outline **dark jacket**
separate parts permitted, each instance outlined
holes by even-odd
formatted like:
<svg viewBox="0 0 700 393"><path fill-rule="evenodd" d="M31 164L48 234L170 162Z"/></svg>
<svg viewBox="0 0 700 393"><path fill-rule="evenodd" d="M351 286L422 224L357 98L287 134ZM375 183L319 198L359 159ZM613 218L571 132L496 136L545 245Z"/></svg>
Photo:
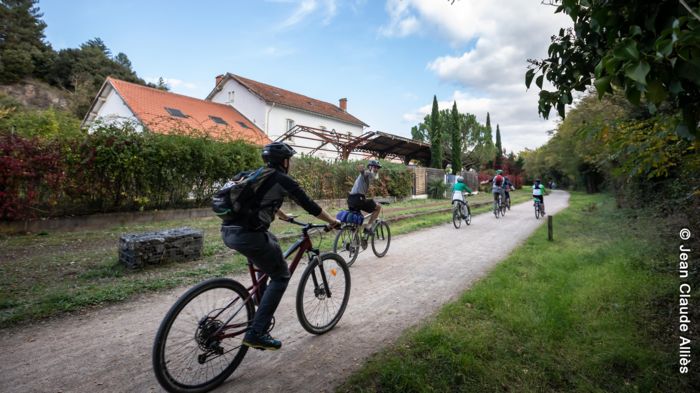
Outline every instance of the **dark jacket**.
<svg viewBox="0 0 700 393"><path fill-rule="evenodd" d="M266 231L274 219L276 213L280 208L286 196L291 197L294 201L311 215L316 216L322 212L321 207L310 198L293 178L278 169L265 181L256 194L257 205L261 208L257 209L257 213L247 217L238 217L233 220L227 220L223 222L224 226L234 225L257 231Z"/></svg>

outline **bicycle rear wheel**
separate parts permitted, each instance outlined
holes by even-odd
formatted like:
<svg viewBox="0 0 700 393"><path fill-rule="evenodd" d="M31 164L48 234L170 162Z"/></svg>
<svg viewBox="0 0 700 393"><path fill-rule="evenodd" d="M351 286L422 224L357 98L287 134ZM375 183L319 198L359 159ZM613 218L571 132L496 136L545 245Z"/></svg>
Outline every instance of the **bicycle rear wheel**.
<svg viewBox="0 0 700 393"><path fill-rule="evenodd" d="M467 225L470 225L471 221L471 212L469 207L467 204L466 208L467 212L465 221Z"/></svg>
<svg viewBox="0 0 700 393"><path fill-rule="evenodd" d="M537 202L535 205L535 215L536 219L539 219L540 215L540 210L539 205Z"/></svg>
<svg viewBox="0 0 700 393"><path fill-rule="evenodd" d="M386 255L390 245L391 237L389 225L386 222L382 221L377 223L372 234L371 239L371 243L374 254L378 257L382 257Z"/></svg>
<svg viewBox="0 0 700 393"><path fill-rule="evenodd" d="M318 257L314 257L302 274L296 296L296 309L298 320L304 329L313 334L323 334L332 329L342 317L348 302L350 293L350 271L343 258L336 253L325 253Z"/></svg>
<svg viewBox="0 0 700 393"><path fill-rule="evenodd" d="M461 216L459 210L455 208L456 209L453 209L452 221L455 228L458 229L461 227L461 220L462 222Z"/></svg>
<svg viewBox="0 0 700 393"><path fill-rule="evenodd" d="M497 219L499 218L500 210L499 205L498 207L498 202L495 201L493 210L494 214Z"/></svg>
<svg viewBox="0 0 700 393"><path fill-rule="evenodd" d="M333 247L333 252L343 257L346 262L348 267L354 263L360 251L360 239L357 231L351 226L345 226L337 233Z"/></svg>
<svg viewBox="0 0 700 393"><path fill-rule="evenodd" d="M160 326L156 335L152 355L153 368L157 379L163 388L169 392L186 393L199 393L209 391L224 382L239 365L247 352L248 347L242 345L242 339L253 318L254 307L251 301L246 301L250 295L241 284L231 279L215 278L203 282L193 287L180 297L167 313ZM220 338L223 334L240 333L230 338ZM217 332L225 325L229 327Z"/></svg>
<svg viewBox="0 0 700 393"><path fill-rule="evenodd" d="M505 203L501 203L500 208L500 212L502 217L503 216L504 218L506 211L506 207Z"/></svg>

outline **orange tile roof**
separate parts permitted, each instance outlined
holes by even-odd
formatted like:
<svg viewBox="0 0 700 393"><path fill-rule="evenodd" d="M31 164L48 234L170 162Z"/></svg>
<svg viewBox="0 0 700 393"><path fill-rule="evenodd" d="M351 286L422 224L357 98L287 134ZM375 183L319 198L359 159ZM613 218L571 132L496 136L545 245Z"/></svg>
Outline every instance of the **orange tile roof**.
<svg viewBox="0 0 700 393"><path fill-rule="evenodd" d="M228 105L216 103L165 91L108 77L107 82L111 84L133 113L145 127L152 131L162 133L170 133L174 131L201 131L216 139L229 140L243 139L248 142L259 145L270 143L270 140L263 131L234 108ZM170 115L166 108L178 109L188 117L183 118ZM218 124L210 116L218 117L227 123L227 125Z"/></svg>
<svg viewBox="0 0 700 393"><path fill-rule="evenodd" d="M360 126L368 126L368 125L337 106L332 104L263 83L249 79L233 74L229 73L225 75L237 81L252 92L266 101L309 112L332 118L348 123Z"/></svg>

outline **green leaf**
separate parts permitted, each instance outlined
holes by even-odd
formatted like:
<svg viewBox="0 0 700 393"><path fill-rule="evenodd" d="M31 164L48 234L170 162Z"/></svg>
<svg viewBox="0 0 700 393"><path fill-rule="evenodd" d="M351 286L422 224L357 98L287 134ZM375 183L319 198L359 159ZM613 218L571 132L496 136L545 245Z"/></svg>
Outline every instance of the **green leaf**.
<svg viewBox="0 0 700 393"><path fill-rule="evenodd" d="M611 87L610 86L610 82L611 78L610 76L606 76L601 78L597 78L594 83L596 89L598 94L598 98L601 99L606 92L610 91Z"/></svg>
<svg viewBox="0 0 700 393"><path fill-rule="evenodd" d="M604 69L604 67L603 62L604 64L604 58L601 58L601 59L595 67L594 72L595 77L597 78L601 77Z"/></svg>
<svg viewBox="0 0 700 393"><path fill-rule="evenodd" d="M669 39L664 39L656 41L656 49L657 53L661 55L663 57L667 57L672 53L673 47L673 42Z"/></svg>
<svg viewBox="0 0 700 393"><path fill-rule="evenodd" d="M541 75L536 78L536 83L539 88L542 89L543 81L543 75Z"/></svg>
<svg viewBox="0 0 700 393"><path fill-rule="evenodd" d="M639 105L641 97L641 93L634 84L627 84L625 87L625 95L628 100L635 105Z"/></svg>
<svg viewBox="0 0 700 393"><path fill-rule="evenodd" d="M677 95L683 91L685 91L684 90L679 80L674 80L669 84L669 88L668 90L671 94L676 95Z"/></svg>
<svg viewBox="0 0 700 393"><path fill-rule="evenodd" d="M642 34L642 31L640 27L636 25L631 25L629 31L630 36L637 36Z"/></svg>
<svg viewBox="0 0 700 393"><path fill-rule="evenodd" d="M624 70L627 77L636 82L646 87L646 75L650 72L650 67L647 62L642 60L642 61L636 63L632 63L626 66Z"/></svg>
<svg viewBox="0 0 700 393"><path fill-rule="evenodd" d="M653 80L648 84L647 89L646 96L648 100L657 105L664 101L668 95L667 91L661 82L657 80Z"/></svg>
<svg viewBox="0 0 700 393"><path fill-rule="evenodd" d="M639 52L636 45L636 42L632 40L625 40L622 44L618 45L613 52L614 56L618 59L625 60L639 60Z"/></svg>
<svg viewBox="0 0 700 393"><path fill-rule="evenodd" d="M535 74L535 70L533 69L529 69L526 73L525 83L527 88L529 89L533 78Z"/></svg>

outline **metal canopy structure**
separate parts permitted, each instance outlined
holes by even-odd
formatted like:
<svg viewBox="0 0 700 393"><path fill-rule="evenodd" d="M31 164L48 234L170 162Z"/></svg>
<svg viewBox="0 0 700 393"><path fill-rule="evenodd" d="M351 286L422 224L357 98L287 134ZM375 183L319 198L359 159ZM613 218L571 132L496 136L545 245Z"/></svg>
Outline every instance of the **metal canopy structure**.
<svg viewBox="0 0 700 393"><path fill-rule="evenodd" d="M430 160L430 144L416 141L399 136L377 131L366 132L360 136L354 136L348 133L340 133L333 130L328 130L299 125L295 125L294 127L276 139L276 141L284 141L292 138L296 138L314 141L320 144L316 147L311 149L311 155L319 150L328 151L330 144L343 160L347 160L350 154L354 152L373 154L380 158L399 158L406 164L414 159L426 162Z"/></svg>
<svg viewBox="0 0 700 393"><path fill-rule="evenodd" d="M391 157L401 159L406 165L413 159L425 162L429 162L431 157L430 144L413 140L399 136L378 131L365 133L371 135L366 141L355 149L357 151L375 154L380 158L384 158Z"/></svg>

